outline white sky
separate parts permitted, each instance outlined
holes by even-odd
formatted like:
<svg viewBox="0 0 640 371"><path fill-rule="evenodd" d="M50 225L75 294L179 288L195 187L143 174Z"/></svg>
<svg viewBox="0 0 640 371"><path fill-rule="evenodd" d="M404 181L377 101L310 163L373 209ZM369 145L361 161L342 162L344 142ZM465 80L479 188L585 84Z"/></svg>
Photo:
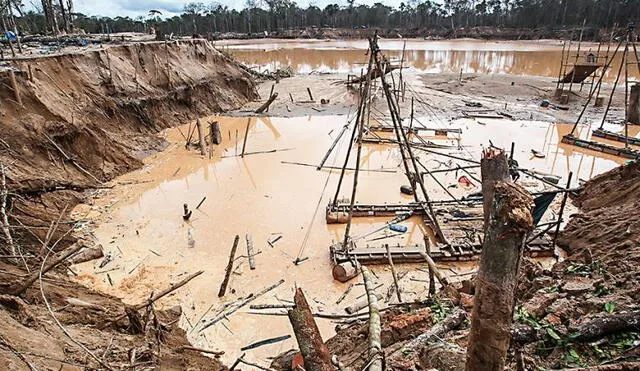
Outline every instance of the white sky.
<svg viewBox="0 0 640 371"><path fill-rule="evenodd" d="M162 11L164 17L180 14L185 4L192 2L201 2L205 4L218 3L233 8L240 9L244 7L245 0L203 0L199 1L187 0L74 0L75 11L87 15L110 16L128 16L133 18L137 16L146 16L151 8ZM336 3L340 5L346 5L346 0L296 0L298 6L305 7L312 4L324 9L325 5ZM391 6L398 6L403 0L356 0L356 4L364 4L371 5L378 2Z"/></svg>

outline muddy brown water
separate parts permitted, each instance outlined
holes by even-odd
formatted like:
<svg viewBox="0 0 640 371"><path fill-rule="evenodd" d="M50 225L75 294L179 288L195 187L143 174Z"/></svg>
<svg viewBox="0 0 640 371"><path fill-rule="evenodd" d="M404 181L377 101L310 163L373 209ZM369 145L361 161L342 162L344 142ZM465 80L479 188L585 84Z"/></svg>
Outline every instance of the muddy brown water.
<svg viewBox="0 0 640 371"><path fill-rule="evenodd" d="M344 225L326 225L324 209L336 190L338 172L284 163L289 161L316 165L347 120L347 116L320 116L316 117L274 118L211 117L203 121L217 120L222 124L223 144L211 148L211 158L201 156L197 150L186 151L180 131L187 134L190 124L168 130L164 134L171 145L163 152L145 159L146 167L118 178L114 189L106 191L91 204L78 206L75 217L95 223L94 236L115 259L103 269L90 262L79 266L79 280L132 303L144 300L150 292L179 281L184 275L202 269L205 273L157 304L159 308L181 304L184 312L181 322L195 346L225 350L224 362L231 363L242 353L239 348L263 339L293 334L286 316L267 316L256 314L247 306L216 325L201 332L202 320L210 320L225 304L259 291L282 278L286 283L251 303L258 304L286 303L292 299L295 286L302 287L315 311L327 313L344 313L344 307L355 302L365 291L357 285L340 305L334 304L348 286L332 280L328 245L343 238ZM528 147L516 148L515 157L524 167L565 176L570 170L578 174L575 178L587 179L623 163L620 159L599 157L592 152L581 152L559 143L559 138L572 129L570 125L556 125L544 122L458 119L451 126L463 129L459 149L456 140L435 137L426 139L455 146L443 151L475 159L480 158L481 146L491 139L496 146L509 147L511 142L528 143ZM400 170L401 162L398 150L382 145L365 145L357 202L393 203L410 201L398 191L406 181ZM217 297L233 238L237 233L241 238L237 256L246 255L245 235L250 233L255 244L257 269L251 271L245 258L238 259L225 298ZM424 298L427 292L426 273L416 269L418 265L402 265L398 271L408 274L401 280L404 302ZM292 339L248 351L247 359L267 365L266 358L297 346ZM391 244L422 241L422 227L414 219L404 223L409 229L408 233L385 241ZM354 222L354 236L384 224L385 219L373 218ZM376 267L374 271L383 285L379 292L385 294L393 281L387 267ZM346 134L327 164L339 167L346 151ZM430 168L441 168L447 159L420 153L421 158ZM187 223L182 218L182 205L187 202L192 210L205 197L205 201ZM319 319L319 326L325 340L333 334L335 323ZM446 265L448 273L474 270L473 263ZM433 199L446 199L447 195L430 180L427 184ZM349 197L353 173L348 171L339 197ZM247 122L249 126L245 152L277 151L240 157ZM457 177L452 173L439 177L445 185L457 185ZM450 188L457 197L478 189L472 189ZM532 190L542 189L539 184L529 179L522 180ZM532 158L531 148L547 154L545 159ZM294 265L295 257L309 257L303 264ZM266 243L281 235L281 239L271 247ZM385 236L387 230L370 237ZM579 127L584 136L588 127ZM188 248L190 238L196 243Z"/></svg>
<svg viewBox="0 0 640 371"><path fill-rule="evenodd" d="M505 74L539 76L558 78L562 56L562 41L556 40L528 41L488 41L467 39L438 41L407 39L404 66L420 72L433 73L451 72L458 73ZM226 48L240 60L261 71L272 70L289 66L297 73L347 73L358 74L368 60L365 53L368 46L365 40L310 40L306 41L294 40L232 40L217 42L219 47ZM403 40L380 40L380 47L391 60L401 61L404 44ZM611 68L605 73L605 80L612 82L615 78L621 58L621 49ZM581 54L598 51L598 45L593 43L582 43ZM636 79L640 77L639 71L635 64L630 66L630 76ZM576 62L574 55L577 50L577 44L573 42L570 63ZM607 45L602 45L600 55L606 55ZM609 55L613 55L616 45L610 45Z"/></svg>

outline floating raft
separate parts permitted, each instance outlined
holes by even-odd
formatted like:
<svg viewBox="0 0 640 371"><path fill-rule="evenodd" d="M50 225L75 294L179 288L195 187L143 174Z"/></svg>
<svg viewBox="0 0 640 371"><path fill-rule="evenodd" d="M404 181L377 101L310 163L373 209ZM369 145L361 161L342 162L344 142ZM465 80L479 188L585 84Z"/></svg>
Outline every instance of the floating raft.
<svg viewBox="0 0 640 371"><path fill-rule="evenodd" d="M385 246L372 246L360 247L350 250L348 254L341 249L341 243L330 247L331 256L335 263L338 264L355 259L360 263L365 265L382 264L388 264L388 259ZM481 252L481 246L478 244L466 244L464 245L449 245L437 250L431 251L430 255L435 262L448 262L475 261L479 260ZM424 259L421 254L426 251L424 245L415 244L407 246L390 246L390 251L392 258L395 263L423 263ZM526 255L533 258L546 257L551 257L555 254L551 241L544 237L542 237L529 243L524 251Z"/></svg>
<svg viewBox="0 0 640 371"><path fill-rule="evenodd" d="M567 134L562 139L562 143L573 145L582 148L600 152L620 157L632 159L636 159L640 157L640 152L629 148L621 148L593 141L586 140L578 138L570 134Z"/></svg>
<svg viewBox="0 0 640 371"><path fill-rule="evenodd" d="M405 214L418 215L423 215L425 211L424 207L418 203L413 203L409 204L385 204L381 205L369 204L358 204L354 205L352 217L393 217ZM341 204L328 204L326 212L326 220L327 224L341 224L347 222L350 206L350 204L343 203Z"/></svg>
<svg viewBox="0 0 640 371"><path fill-rule="evenodd" d="M622 134L617 133L609 131L602 129L597 129L592 132L593 136L619 142L627 143L634 145L640 146L640 138L632 137L628 137Z"/></svg>

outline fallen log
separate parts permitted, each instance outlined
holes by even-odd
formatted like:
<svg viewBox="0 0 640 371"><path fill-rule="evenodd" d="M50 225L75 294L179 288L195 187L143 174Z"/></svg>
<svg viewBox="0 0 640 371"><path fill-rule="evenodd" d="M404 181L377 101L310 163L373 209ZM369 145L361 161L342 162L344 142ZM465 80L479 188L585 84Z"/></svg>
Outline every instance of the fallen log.
<svg viewBox="0 0 640 371"><path fill-rule="evenodd" d="M335 265L332 269L332 274L334 279L340 282L346 282L358 276L359 271L356 265L351 262L346 262L339 264Z"/></svg>
<svg viewBox="0 0 640 371"><path fill-rule="evenodd" d="M295 307L288 311L288 316L293 328L304 363L305 370L312 371L334 371L331 361L331 356L327 347L324 343L316 324L309 306L301 289L297 288L294 298Z"/></svg>
<svg viewBox="0 0 640 371"><path fill-rule="evenodd" d="M239 241L239 235L236 235L234 241L232 248L230 252L229 259L227 266L225 270L225 276L222 282L219 290L218 297L222 297L225 295L230 276L232 271L235 255Z"/></svg>
<svg viewBox="0 0 640 371"><path fill-rule="evenodd" d="M382 371L382 356L381 333L381 319L378 306L378 298L374 291L371 275L367 267L362 266L362 271L365 288L367 293L369 308L369 352L370 364L368 368L369 371Z"/></svg>
<svg viewBox="0 0 640 371"><path fill-rule="evenodd" d="M345 312L349 314L354 314L367 307L369 302L368 296L364 298L345 308ZM382 295L377 293L376 292L376 296L377 300L382 300Z"/></svg>
<svg viewBox="0 0 640 371"><path fill-rule="evenodd" d="M255 113L262 113L267 110L268 110L269 106L273 103L278 96L278 95L277 91L276 93L273 93L267 101L261 106L257 109L256 109Z"/></svg>
<svg viewBox="0 0 640 371"><path fill-rule="evenodd" d="M421 252L420 255L424 258L428 265L430 270L440 283L443 287L447 286L449 283L447 279L442 274L437 267L435 263L431 257L427 254L425 252Z"/></svg>
<svg viewBox="0 0 640 371"><path fill-rule="evenodd" d="M285 282L283 278L277 282L266 288L256 294L252 294L243 300L234 308L230 310L219 315L208 323L203 326L199 331L200 333L209 327L214 325L221 320L226 318L252 301L263 295L268 292L274 289L280 285Z"/></svg>
<svg viewBox="0 0 640 371"><path fill-rule="evenodd" d="M77 264L97 259L104 257L104 253L101 245L94 247L87 247L83 250L71 257L68 261L72 264Z"/></svg>
<svg viewBox="0 0 640 371"><path fill-rule="evenodd" d="M28 276L25 281L9 288L7 292L12 295L16 296L20 295L26 291L40 276L41 273L43 275L49 271L54 268L61 263L65 261L84 247L82 244L75 244L60 253L60 255L49 263L41 271L35 271Z"/></svg>
<svg viewBox="0 0 640 371"><path fill-rule="evenodd" d="M628 312L621 312L607 315L593 320L575 327L575 333L580 334L572 337L572 341L583 342L587 342L607 336L611 334L630 331L640 331L640 311L632 311Z"/></svg>
<svg viewBox="0 0 640 371"><path fill-rule="evenodd" d="M531 195L522 187L513 183L500 181L492 189L492 205L486 228L479 269L476 279L475 299L469 336L466 371L483 370L504 370L506 354L509 347L511 325L513 314L519 267L522 257L527 236L533 229L533 219L531 213L533 202ZM506 162L506 156L494 156L488 160ZM483 175L483 191L485 186L484 179L492 179Z"/></svg>

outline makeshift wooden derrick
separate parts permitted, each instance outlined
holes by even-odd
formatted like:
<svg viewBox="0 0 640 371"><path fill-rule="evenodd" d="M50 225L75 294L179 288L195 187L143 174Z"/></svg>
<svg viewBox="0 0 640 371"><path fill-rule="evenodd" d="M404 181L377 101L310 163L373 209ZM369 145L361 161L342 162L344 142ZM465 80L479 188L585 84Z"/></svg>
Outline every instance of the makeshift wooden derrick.
<svg viewBox="0 0 640 371"><path fill-rule="evenodd" d="M369 40L370 46L369 61L367 71L358 81L360 85L360 100L350 143L341 172L334 199L327 207L327 223L346 223L344 239L341 245L335 245L331 247L332 255L339 254L349 255L349 251L355 248L353 239L350 234L352 218L363 216L397 216L403 214L419 214L434 231L438 242L446 242L435 217L425 185L421 178L412 174L419 174L417 162L413 153L412 147L426 144L414 144L409 141L400 116L398 104L398 95L393 93L391 87L387 82L385 75L390 72L389 64L382 55L377 45L377 36ZM383 93L386 98L386 103L391 114L392 129L395 134L395 140L391 140L389 144L397 145L402 156L405 174L411 187L416 206L398 205L356 205L357 190L361 151L363 140L363 132L368 124L372 106L371 95L372 79L380 77ZM338 197L351 152L352 147L356 148L356 160L352 191L348 204L338 204ZM328 152L335 146L335 141ZM326 160L326 155L321 164Z"/></svg>
<svg viewBox="0 0 640 371"><path fill-rule="evenodd" d="M334 368L331 362L331 355L321 336L308 303L301 289L297 287L294 299L295 306L288 311L288 316L294 331L302 357L304 361L304 369L311 371L333 371Z"/></svg>
<svg viewBox="0 0 640 371"><path fill-rule="evenodd" d="M475 302L472 314L467 353L466 369L470 371L481 370L504 370L506 354L508 350L518 277L518 272L527 236L533 230L533 219L531 212L533 200L529 193L520 186L510 182L501 181L494 185L492 204L489 221L486 226L483 246L479 269L476 278ZM489 159L491 161L506 161L506 158L500 156ZM491 166L489 168L500 169L502 166ZM496 176L487 176L487 178L496 178Z"/></svg>
<svg viewBox="0 0 640 371"><path fill-rule="evenodd" d="M630 144L638 144L638 139L629 136L628 129L628 124L637 124L640 119L640 107L636 101L640 92L638 87L631 88L631 98L636 98L636 100L630 103L629 98L629 65L635 64L640 73L640 57L637 53L637 48L634 41L637 37L634 31L634 27L630 25L627 29L626 36L620 40L615 49L612 56L605 65L604 70L607 70L622 48L621 60L611 92L599 127L593 131L593 136L622 142L626 145L622 148L599 142L580 138L575 135L578 126L585 115L586 110L594 96L598 94L603 82L604 72L600 77L596 85L591 91L570 133L562 137L562 143L568 144L587 149L605 153L619 157L634 159L640 158L640 152L630 148ZM624 128L623 133L613 133L607 131L603 128L609 113L617 86L623 73L624 77L625 100L624 105L625 109ZM629 62L630 54L636 55L633 60Z"/></svg>

